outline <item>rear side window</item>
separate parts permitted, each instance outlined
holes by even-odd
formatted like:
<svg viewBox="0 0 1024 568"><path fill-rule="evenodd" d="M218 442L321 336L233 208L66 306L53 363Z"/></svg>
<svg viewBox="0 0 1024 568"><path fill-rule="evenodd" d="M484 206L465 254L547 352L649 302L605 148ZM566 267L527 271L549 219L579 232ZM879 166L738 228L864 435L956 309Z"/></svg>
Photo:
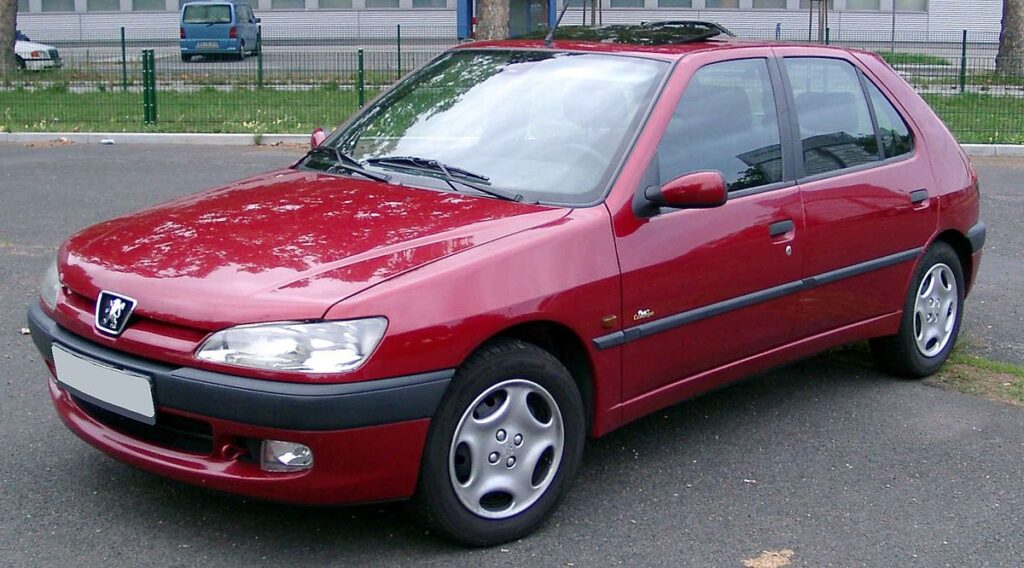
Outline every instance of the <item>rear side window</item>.
<svg viewBox="0 0 1024 568"><path fill-rule="evenodd" d="M691 79L669 123L658 148L658 156L661 182L665 183L681 175L697 171L712 170L721 172L730 192L771 184L782 180L782 166L779 122L766 59L745 59L712 64L699 69Z"/></svg>
<svg viewBox="0 0 1024 568"><path fill-rule="evenodd" d="M869 108L856 70L851 64L837 59L819 58L785 58L784 63L792 88L795 101L806 176L813 176L877 161L881 159Z"/></svg>
<svg viewBox="0 0 1024 568"><path fill-rule="evenodd" d="M231 23L231 5L186 5L183 16L183 23Z"/></svg>
<svg viewBox="0 0 1024 568"><path fill-rule="evenodd" d="M868 91L875 113L880 137L885 158L895 157L907 154L913 151L913 140L908 126L895 108L878 88L868 80Z"/></svg>

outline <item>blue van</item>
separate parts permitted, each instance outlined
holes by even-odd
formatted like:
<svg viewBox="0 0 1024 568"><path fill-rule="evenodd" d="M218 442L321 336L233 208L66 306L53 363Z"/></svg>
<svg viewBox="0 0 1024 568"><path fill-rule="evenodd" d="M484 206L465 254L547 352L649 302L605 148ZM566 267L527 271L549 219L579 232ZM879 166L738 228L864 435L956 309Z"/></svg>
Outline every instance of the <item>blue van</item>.
<svg viewBox="0 0 1024 568"><path fill-rule="evenodd" d="M249 5L230 2L203 1L186 3L182 7L180 21L180 41L181 59L186 62L198 55L230 55L240 60L244 58L247 52L254 54L261 52L262 43L259 23L260 19L255 17Z"/></svg>

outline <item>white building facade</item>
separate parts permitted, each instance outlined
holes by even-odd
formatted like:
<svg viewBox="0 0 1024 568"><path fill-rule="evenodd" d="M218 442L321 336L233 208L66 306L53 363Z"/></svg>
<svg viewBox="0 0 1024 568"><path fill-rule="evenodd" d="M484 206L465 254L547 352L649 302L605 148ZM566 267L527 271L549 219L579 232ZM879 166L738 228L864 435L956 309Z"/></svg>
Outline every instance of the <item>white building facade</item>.
<svg viewBox="0 0 1024 568"><path fill-rule="evenodd" d="M435 29L436 35L455 34L457 0L241 0L253 6L262 21L266 37L287 36L290 31L333 27L383 29L400 25L410 37L433 35L427 32ZM945 39L965 29L976 38L991 42L1000 29L1002 0L830 0L829 27L836 34L871 31L881 33L892 29L894 8L898 33ZM19 0L18 25L25 33L65 30L71 40L118 33L121 26L131 31L133 37L142 37L151 32L156 37L177 33L178 10L185 0ZM602 4L599 13L604 24L632 23L670 19L695 19L715 21L741 32L783 30L783 37L793 37L796 31L808 29L808 0L599 0ZM583 17L580 6L584 0L574 0L566 17L566 24L579 24ZM537 0L510 0L514 11L519 5L528 11Z"/></svg>

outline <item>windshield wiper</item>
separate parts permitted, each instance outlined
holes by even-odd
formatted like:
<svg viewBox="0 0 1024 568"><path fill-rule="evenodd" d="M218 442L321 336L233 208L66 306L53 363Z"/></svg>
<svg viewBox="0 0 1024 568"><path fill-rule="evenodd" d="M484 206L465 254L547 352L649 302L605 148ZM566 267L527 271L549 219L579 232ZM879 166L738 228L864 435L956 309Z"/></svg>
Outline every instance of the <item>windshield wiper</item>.
<svg viewBox="0 0 1024 568"><path fill-rule="evenodd" d="M371 158L367 159L367 163L404 168L433 171L441 173L444 179L453 191L458 191L454 186L455 182L479 192L501 199L517 202L521 202L525 199L521 194L497 188L484 186L467 180L466 178L480 181L485 183L489 182L489 177L440 162L436 160L412 156L385 156L387 157Z"/></svg>
<svg viewBox="0 0 1024 568"><path fill-rule="evenodd" d="M337 147L321 145L310 150L303 159L320 154L325 154L335 159L338 167L346 171L359 174L370 179L381 182L389 182L391 177L385 174L376 173L365 169L357 160L343 153Z"/></svg>

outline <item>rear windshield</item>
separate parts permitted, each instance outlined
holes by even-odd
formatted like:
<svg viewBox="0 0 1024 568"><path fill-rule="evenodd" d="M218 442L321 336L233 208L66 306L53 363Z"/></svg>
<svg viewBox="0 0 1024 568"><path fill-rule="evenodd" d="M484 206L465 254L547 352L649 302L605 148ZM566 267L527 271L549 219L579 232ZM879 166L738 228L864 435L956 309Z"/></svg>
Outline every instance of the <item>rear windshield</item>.
<svg viewBox="0 0 1024 568"><path fill-rule="evenodd" d="M183 23L231 23L231 5L187 5L184 10Z"/></svg>

